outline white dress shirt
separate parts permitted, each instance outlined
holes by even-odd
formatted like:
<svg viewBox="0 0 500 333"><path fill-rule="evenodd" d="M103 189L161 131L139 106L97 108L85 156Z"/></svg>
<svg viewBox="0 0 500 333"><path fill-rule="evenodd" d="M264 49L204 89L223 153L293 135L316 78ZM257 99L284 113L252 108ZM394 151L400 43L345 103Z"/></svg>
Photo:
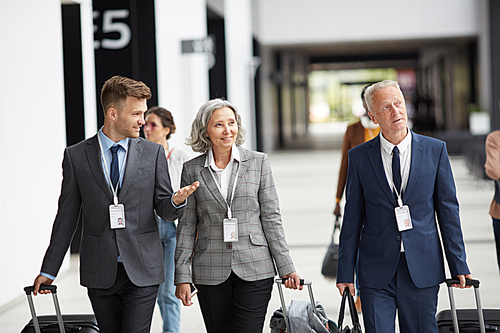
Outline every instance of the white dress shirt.
<svg viewBox="0 0 500 333"><path fill-rule="evenodd" d="M218 184L219 189L224 199L227 200L227 196L233 167L234 160L240 162L240 154L237 147L234 143L231 150L231 156L230 160L228 164L224 169L220 169L216 166L214 158L212 149L209 150L207 158L205 162L205 167L210 167L216 177L216 181ZM235 189L235 187L232 188Z"/></svg>
<svg viewBox="0 0 500 333"><path fill-rule="evenodd" d="M402 196L406 188L408 181L411 162L411 144L412 138L411 131L408 130L408 134L406 136L397 146L400 153L400 158L401 182L401 196ZM389 185L392 191L394 189L392 167L392 158L394 145L384 138L382 132L380 134L381 152L382 160L387 180Z"/></svg>
<svg viewBox="0 0 500 333"><path fill-rule="evenodd" d="M407 185L408 181L411 162L411 144L412 138L411 131L407 129L407 134L405 138L397 145L391 143L383 137L383 132L380 133L381 152L382 160L387 180L392 192L395 188L393 180L392 166L392 162L393 148L397 146L400 153L400 158L401 182L401 191L400 195L402 199L402 197ZM404 252L403 238L401 238L401 252Z"/></svg>

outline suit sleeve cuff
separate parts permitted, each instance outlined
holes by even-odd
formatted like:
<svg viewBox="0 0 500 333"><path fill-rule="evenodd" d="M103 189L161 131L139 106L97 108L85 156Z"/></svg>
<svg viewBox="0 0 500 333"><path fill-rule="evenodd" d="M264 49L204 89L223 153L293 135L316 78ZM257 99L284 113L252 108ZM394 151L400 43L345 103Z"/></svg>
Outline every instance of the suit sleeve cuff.
<svg viewBox="0 0 500 333"><path fill-rule="evenodd" d="M48 278L52 280L55 280L56 278L56 277L47 273L41 272L40 275L41 275Z"/></svg>
<svg viewBox="0 0 500 333"><path fill-rule="evenodd" d="M187 199L182 203L178 206L175 205L172 199L173 197L173 196L172 194L171 200L172 206L177 209L184 207L187 205ZM174 194L176 193L175 191Z"/></svg>

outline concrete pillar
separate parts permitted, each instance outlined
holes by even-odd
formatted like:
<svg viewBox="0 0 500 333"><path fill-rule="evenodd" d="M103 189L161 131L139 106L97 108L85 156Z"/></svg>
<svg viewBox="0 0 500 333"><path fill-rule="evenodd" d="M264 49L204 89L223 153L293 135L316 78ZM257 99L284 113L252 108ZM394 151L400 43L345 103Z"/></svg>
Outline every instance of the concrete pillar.
<svg viewBox="0 0 500 333"><path fill-rule="evenodd" d="M251 0L224 0L224 7L225 32L226 48L227 84L228 100L237 107L242 117L243 125L247 132L245 147L252 149L256 149L255 132L255 115L254 104L251 100L253 79L254 67L252 39L253 34L252 25L252 9Z"/></svg>
<svg viewBox="0 0 500 333"><path fill-rule="evenodd" d="M82 58L83 90L85 129L85 138L89 138L97 132L97 105L95 89L96 85L95 74L94 47L94 36L93 15L92 0L81 0L80 2L82 41Z"/></svg>
<svg viewBox="0 0 500 333"><path fill-rule="evenodd" d="M179 1L155 0L155 7L158 84L158 105L164 107L172 112L177 129L175 134L171 136L169 141L173 147L182 147L186 138L189 134L192 122L200 106L209 99L209 78L208 74L209 66L209 54L202 52L181 54L181 40L200 40L207 37L207 17L205 0L189 0Z"/></svg>
<svg viewBox="0 0 500 333"><path fill-rule="evenodd" d="M49 243L51 228L57 209L57 199L60 193L63 150L66 144L65 126L61 5L60 0L28 0L24 1L0 1L0 44L2 48L0 55L0 116L4 121L0 136L0 206L0 272L0 307L22 295L22 288L31 284L39 272L43 256ZM67 260L59 272L63 272L70 266Z"/></svg>

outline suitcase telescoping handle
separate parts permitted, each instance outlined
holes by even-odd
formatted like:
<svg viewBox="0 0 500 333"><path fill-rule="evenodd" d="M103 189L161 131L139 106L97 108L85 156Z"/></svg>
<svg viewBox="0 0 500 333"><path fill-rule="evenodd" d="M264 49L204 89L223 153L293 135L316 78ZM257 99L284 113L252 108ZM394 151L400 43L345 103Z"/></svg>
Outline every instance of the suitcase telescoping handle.
<svg viewBox="0 0 500 333"><path fill-rule="evenodd" d="M480 281L473 279L466 279L466 285L474 287L476 303L480 328L480 333L486 333L486 331L483 313L479 289ZM458 319L454 297L453 289L452 285L460 283L459 279L448 279L445 281L448 287L448 291L450 302L451 310L451 314L453 322L454 332L459 332L459 324Z"/></svg>
<svg viewBox="0 0 500 333"><path fill-rule="evenodd" d="M287 278L277 278L275 281L278 286L279 296L280 296L281 306L284 317L284 319L286 327L286 332L288 333L290 332L289 328L287 315L286 310L286 306L283 292L282 285L286 282ZM313 312L316 313L316 309L314 297L312 290L312 281L303 279L300 279L300 285L305 285L309 288L308 289L310 300L312 307Z"/></svg>
<svg viewBox="0 0 500 333"><path fill-rule="evenodd" d="M47 290L51 292L56 313L60 332L65 333L65 329L61 312L57 295L57 285L41 285L39 289L42 290ZM29 286L24 288L25 293L26 293L31 313L34 327L36 333L41 333L36 313L32 295L34 291L34 286Z"/></svg>

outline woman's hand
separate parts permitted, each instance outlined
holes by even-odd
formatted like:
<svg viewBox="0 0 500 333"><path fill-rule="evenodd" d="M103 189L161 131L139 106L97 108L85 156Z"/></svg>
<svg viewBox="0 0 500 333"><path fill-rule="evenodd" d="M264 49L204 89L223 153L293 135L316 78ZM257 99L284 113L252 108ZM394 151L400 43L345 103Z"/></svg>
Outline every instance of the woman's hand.
<svg viewBox="0 0 500 333"><path fill-rule="evenodd" d="M300 276L295 272L285 275L280 278L287 279L284 284L286 288L293 289L297 289L302 290L304 286L300 285Z"/></svg>
<svg viewBox="0 0 500 333"><path fill-rule="evenodd" d="M184 306L190 306L194 303L191 300L191 288L189 283L181 283L176 285L176 289L175 294L177 298L181 300Z"/></svg>

